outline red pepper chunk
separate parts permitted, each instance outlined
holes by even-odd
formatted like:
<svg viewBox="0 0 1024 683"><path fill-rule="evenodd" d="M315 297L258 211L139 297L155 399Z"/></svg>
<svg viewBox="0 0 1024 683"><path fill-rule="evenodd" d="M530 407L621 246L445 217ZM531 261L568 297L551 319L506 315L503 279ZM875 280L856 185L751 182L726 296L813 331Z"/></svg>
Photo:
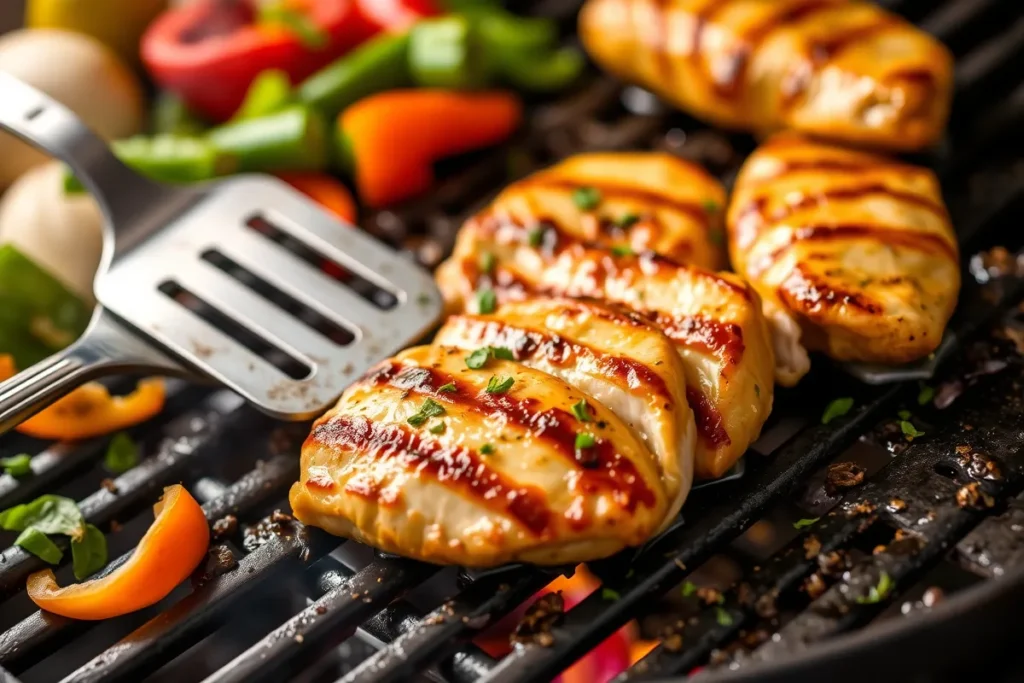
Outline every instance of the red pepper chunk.
<svg viewBox="0 0 1024 683"><path fill-rule="evenodd" d="M360 12L354 0L286 0L288 11L300 12L325 39L325 44L315 47L305 43L303 36L279 24L259 22L255 0L198 0L165 12L151 24L141 40L141 58L157 84L179 95L190 108L216 121L226 120L238 109L254 77L266 69L284 70L294 84L375 34L379 29Z"/></svg>

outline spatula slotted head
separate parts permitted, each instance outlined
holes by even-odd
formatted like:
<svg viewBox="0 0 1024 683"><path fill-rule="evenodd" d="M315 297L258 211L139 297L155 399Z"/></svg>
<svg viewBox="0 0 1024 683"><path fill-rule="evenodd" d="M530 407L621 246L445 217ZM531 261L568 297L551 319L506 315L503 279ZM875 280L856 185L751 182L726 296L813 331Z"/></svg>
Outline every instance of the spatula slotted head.
<svg viewBox="0 0 1024 683"><path fill-rule="evenodd" d="M308 419L325 411L348 385L373 364L421 338L440 319L442 298L428 272L352 226L339 222L285 183L263 176L241 176L219 182L170 224L116 260L96 282L96 297L105 307L199 370L226 384L266 413L285 419Z"/></svg>

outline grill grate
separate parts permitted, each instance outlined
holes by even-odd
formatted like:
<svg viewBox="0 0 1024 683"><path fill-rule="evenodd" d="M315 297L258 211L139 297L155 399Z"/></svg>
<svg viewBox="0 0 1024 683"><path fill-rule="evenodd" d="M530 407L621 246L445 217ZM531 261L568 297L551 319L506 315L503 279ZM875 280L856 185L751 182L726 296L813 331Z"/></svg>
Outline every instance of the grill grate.
<svg viewBox="0 0 1024 683"><path fill-rule="evenodd" d="M0 667L1 680L121 681L154 680L261 681L397 681L423 678L446 681L547 681L629 621L636 618L789 497L822 521L797 533L757 568L747 561L742 581L719 608L703 609L684 622L684 638L660 645L618 678L623 682L681 675L700 665L747 670L752 662L789 661L806 646L871 623L948 556L976 577L995 577L1022 565L1024 554L1022 365L1009 349L985 342L969 346L943 375L951 381L1006 363L1002 372L982 376L946 411L916 408L917 383L884 387L863 386L822 362L800 390L779 392L773 416L739 480L693 491L683 511L683 522L637 553L592 564L591 569L618 598L611 601L598 590L568 611L549 648L526 644L497 662L467 639L512 610L552 579L552 574L528 567L460 578L462 588L445 604L424 605L402 596L453 571L379 554L354 571L334 556L342 541L286 519L262 521L262 532L225 542L238 567L175 593L154 609L106 624L75 622L33 610L22 592L26 576L43 564L14 546L0 554ZM163 418L136 431L150 457L105 488L94 489L105 439L69 446L12 438L2 450L36 452L28 480L0 477L0 509L58 490L79 500L86 519L107 531L115 520L131 519L155 500L161 487L184 479L202 500L210 522L229 514L254 524L280 502L297 474L297 441L226 393L176 385ZM559 102L536 102L528 131L510 147L455 163L431 197L368 217L365 227L433 266L448 252L462 219L485 203L505 183L568 154L599 148L661 148L697 161L730 182L753 140L724 136L664 107L642 91L597 76ZM1016 156L1024 110L1024 85L1015 66L1024 54L1024 20L1011 0L883 1L948 43L958 56L956 105L947 143L927 161L940 171L965 254L996 238L1006 216L1018 208L1024 176ZM821 498L821 468L857 444L884 442L898 407L912 404L927 433L842 498ZM1024 296L1024 279L1008 276L981 287L968 272L953 328L959 341L976 338ZM389 646L342 672L329 656L359 628ZM823 554L843 550L851 561L848 575L822 577L822 594L812 600L800 587L819 570L815 542ZM957 506L956 491L975 482L996 501L995 514ZM840 395L857 399L852 414L828 426L815 423L821 405ZM978 465L962 464L958 444L999 463L1002 480L980 479ZM576 0L538 2L531 11L557 17L570 32ZM196 645L221 628L250 634L213 655ZM893 591L875 603L858 602L885 572ZM280 620L281 595L299 591L314 598L302 608L287 602ZM130 552L132 534L111 534L112 549Z"/></svg>

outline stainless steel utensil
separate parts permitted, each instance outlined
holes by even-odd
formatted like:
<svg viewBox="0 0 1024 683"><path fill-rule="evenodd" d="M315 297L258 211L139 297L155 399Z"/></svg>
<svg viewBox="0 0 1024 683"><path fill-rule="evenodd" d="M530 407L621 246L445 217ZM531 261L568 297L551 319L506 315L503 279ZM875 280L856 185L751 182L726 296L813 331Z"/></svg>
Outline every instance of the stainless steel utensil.
<svg viewBox="0 0 1024 683"><path fill-rule="evenodd" d="M267 175L242 175L199 186L177 187L154 182L130 170L69 109L13 77L0 72L0 126L66 162L98 202L105 216L103 256L93 287L99 304L85 334L71 346L0 384L0 432L6 431L81 383L105 374L133 372L212 378L235 390L259 409L277 418L306 420L326 410L348 384L369 366L423 336L442 315L441 296L428 272L352 226L342 223L289 185Z"/></svg>

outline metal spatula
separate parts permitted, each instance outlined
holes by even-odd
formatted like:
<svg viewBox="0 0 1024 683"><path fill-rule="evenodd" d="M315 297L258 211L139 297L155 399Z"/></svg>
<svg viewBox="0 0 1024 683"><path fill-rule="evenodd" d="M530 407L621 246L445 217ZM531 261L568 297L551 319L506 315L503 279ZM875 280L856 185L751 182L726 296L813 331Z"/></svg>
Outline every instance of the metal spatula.
<svg viewBox="0 0 1024 683"><path fill-rule="evenodd" d="M305 420L325 411L348 384L371 365L423 336L442 314L441 297L429 273L357 229L334 218L289 185L269 176L243 175L200 186L178 187L156 183L131 171L67 108L13 77L0 72L0 127L64 160L98 201L105 217L103 258L93 287L99 303L86 333L73 345L0 384L0 432L6 431L81 383L105 374L133 372L212 378L235 390L259 409L280 419Z"/></svg>

